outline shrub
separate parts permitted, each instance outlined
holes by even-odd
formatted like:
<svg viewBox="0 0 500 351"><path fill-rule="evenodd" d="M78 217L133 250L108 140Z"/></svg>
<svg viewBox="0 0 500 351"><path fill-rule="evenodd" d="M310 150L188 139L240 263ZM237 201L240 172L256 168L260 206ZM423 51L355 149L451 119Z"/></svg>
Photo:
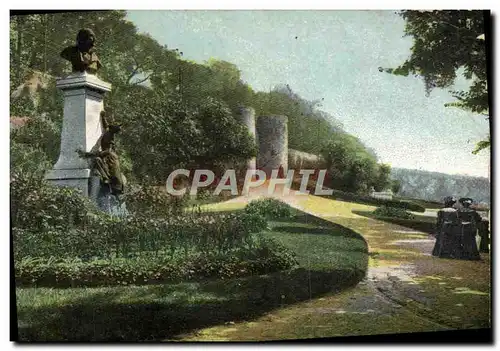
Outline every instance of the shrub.
<svg viewBox="0 0 500 351"><path fill-rule="evenodd" d="M11 140L10 155L10 168L12 173L28 174L32 174L35 176L40 178L44 176L45 172L51 167L51 161L45 152L38 147L32 145L21 143Z"/></svg>
<svg viewBox="0 0 500 351"><path fill-rule="evenodd" d="M212 191L215 191L215 186L209 189L207 188L200 189L197 194L195 199L191 201L192 204L197 205L226 201L237 196L232 195L230 191L226 190L221 191L218 195L214 195Z"/></svg>
<svg viewBox="0 0 500 351"><path fill-rule="evenodd" d="M374 215L384 217L389 217L403 219L414 219L414 217L412 214L401 208L398 208L386 206L381 206L374 210L373 213Z"/></svg>
<svg viewBox="0 0 500 351"><path fill-rule="evenodd" d="M370 196L366 196L352 193L344 192L338 190L334 190L333 194L326 197L343 201L353 202L371 205L384 206L403 209L409 211L421 212L425 212L425 207L422 206L413 202L408 201L380 199L374 198Z"/></svg>
<svg viewBox="0 0 500 351"><path fill-rule="evenodd" d="M267 228L266 219L258 214L245 212L219 215L210 213L192 212L175 215L171 213L168 217L162 218L149 216L149 212L136 214L123 218L113 217L94 208L87 200L70 189L43 186L28 196L28 201L23 202L19 200L25 195L24 189L15 185L14 190L13 233L15 260L27 256L50 258L56 252L60 258L78 257L83 260L90 260L94 258L103 258L158 255L167 255L171 257L181 252L185 256L194 252L210 252L223 253L239 247L253 247L254 239L252 235ZM29 189L33 188L29 183L22 183Z"/></svg>
<svg viewBox="0 0 500 351"><path fill-rule="evenodd" d="M38 117L31 117L24 126L13 130L11 134L12 144L17 143L25 145L41 151L45 154L50 163L53 164L59 155L60 145L61 125L47 118Z"/></svg>
<svg viewBox="0 0 500 351"><path fill-rule="evenodd" d="M251 214L257 214L265 218L271 219L290 218L293 216L293 209L287 204L281 201L275 199L269 198L264 199L251 201L245 208L245 212Z"/></svg>
<svg viewBox="0 0 500 351"><path fill-rule="evenodd" d="M29 257L24 258L15 265L16 286L42 286L75 287L111 285L148 284L154 283L175 282L183 280L197 280L205 278L212 278L227 279L250 275L264 274L293 267L296 263L294 255L285 248L272 240L259 238L257 247L250 249L237 249L225 254L197 254L173 259L163 256L145 258L139 257L124 259L82 261L77 259L57 259L51 258L37 259Z"/></svg>
<svg viewBox="0 0 500 351"><path fill-rule="evenodd" d="M128 127L123 130L122 138L123 146L133 161L133 170L137 179L143 181L146 174L157 182L165 182L165 176L176 169L183 168L211 169L215 164L230 162L237 160L244 161L255 155L255 144L243 125L236 120L231 111L224 102L210 97L202 98L191 104L186 104L186 100L180 100L166 90L157 89L155 92L143 89L132 92L134 99L129 99L114 106L116 114L124 116ZM135 101L148 101L147 108L140 107Z"/></svg>
<svg viewBox="0 0 500 351"><path fill-rule="evenodd" d="M38 176L27 173L14 172L11 176L10 190L11 204L11 220L12 226L17 228L35 231L60 230L65 231L75 227L84 227L89 214L98 212L98 210L90 200L79 193L76 189L52 186Z"/></svg>
<svg viewBox="0 0 500 351"><path fill-rule="evenodd" d="M94 258L126 258L132 256L154 256L165 255L171 257L180 253L187 255L193 252L215 252L222 253L238 247L250 247L254 244L251 234L262 230L262 221L250 218L247 214L222 216L217 219L209 215L203 216L179 216L166 219L156 219L136 216L123 219L102 214L90 217L88 225L83 228L73 228L62 230L58 228L46 228L41 230L20 228L13 228L15 258L30 256L47 258L57 253L58 257L65 258L77 257L83 260L90 260Z"/></svg>
<svg viewBox="0 0 500 351"><path fill-rule="evenodd" d="M14 173L11 180L12 229L16 276L21 284L58 285L74 286L75 282L85 285L123 284L197 278L224 278L252 274L259 274L286 268L293 264L293 256L286 250L273 242L262 239L258 234L267 228L267 219L257 211L244 211L223 214L179 211L182 206L171 205L168 198L144 187L131 203L136 210L133 214L124 218L115 217L102 212L87 198L74 189L51 186L38 177ZM287 214L286 205L272 206L273 216L283 216ZM145 199L146 204L141 208L140 199Z"/></svg>
<svg viewBox="0 0 500 351"><path fill-rule="evenodd" d="M172 196L163 191L161 187L151 186L135 186L127 191L124 197L128 210L134 213L141 213L144 215L152 217L166 217L170 215L174 215L181 214L189 201L189 196Z"/></svg>

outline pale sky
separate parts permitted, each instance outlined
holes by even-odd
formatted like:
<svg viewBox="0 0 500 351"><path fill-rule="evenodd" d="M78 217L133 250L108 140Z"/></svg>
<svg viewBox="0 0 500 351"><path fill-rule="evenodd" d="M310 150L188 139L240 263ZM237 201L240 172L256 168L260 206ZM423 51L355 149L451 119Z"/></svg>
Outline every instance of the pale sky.
<svg viewBox="0 0 500 351"><path fill-rule="evenodd" d="M489 124L483 117L454 108L445 108L444 103L454 101L447 89L436 89L426 98L422 80L414 77L401 77L379 72L378 67L395 67L409 57L412 41L410 37L403 38L404 21L392 11L349 11L345 10L315 11L236 11L228 10L200 11L137 10L129 12L128 18L137 26L140 32L147 32L160 43L183 52L183 57L201 63L213 58L232 62L241 69L242 78L257 91L266 91L279 84L289 84L293 91L310 100L324 99L322 109L342 122L346 131L358 137L366 145L374 149L381 161L395 167L488 177L490 151L484 151L477 155L470 154L477 142L489 134ZM465 80L460 79L455 88L467 86Z"/></svg>

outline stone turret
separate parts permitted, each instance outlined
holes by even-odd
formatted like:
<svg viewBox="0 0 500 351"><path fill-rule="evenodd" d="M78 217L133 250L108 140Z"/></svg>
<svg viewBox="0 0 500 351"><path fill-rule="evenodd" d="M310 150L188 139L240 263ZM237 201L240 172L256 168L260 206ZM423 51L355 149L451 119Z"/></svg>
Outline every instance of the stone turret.
<svg viewBox="0 0 500 351"><path fill-rule="evenodd" d="M240 107L240 116L241 122L245 125L248 130L249 134L253 137L254 142L256 143L256 132L255 111L252 107ZM256 170L256 159L255 157L247 161L247 170Z"/></svg>
<svg viewBox="0 0 500 351"><path fill-rule="evenodd" d="M288 116L270 115L272 116L260 116L257 120L256 127L258 148L257 167L265 172L270 177L272 170L278 170L281 168L286 173L288 169Z"/></svg>

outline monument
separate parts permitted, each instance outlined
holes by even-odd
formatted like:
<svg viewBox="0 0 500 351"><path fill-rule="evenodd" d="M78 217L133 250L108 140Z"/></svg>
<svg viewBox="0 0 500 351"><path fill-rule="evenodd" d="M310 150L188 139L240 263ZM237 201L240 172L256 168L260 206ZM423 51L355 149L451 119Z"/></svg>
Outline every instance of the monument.
<svg viewBox="0 0 500 351"><path fill-rule="evenodd" d="M119 125L109 124L103 111L104 94L111 91L111 84L101 80L95 75L102 65L94 48L96 37L91 29L83 29L78 32L75 45L64 49L61 53L61 57L69 61L72 66L72 73L66 77L57 80L56 85L64 94L64 106L60 153L57 161L52 170L47 173L46 179L54 185L72 187L80 190L85 196L89 196L99 203L101 208L110 213L109 206L101 206L103 196L112 195L116 197L123 191L124 182L119 167L118 157L114 149L114 135L120 130Z"/></svg>

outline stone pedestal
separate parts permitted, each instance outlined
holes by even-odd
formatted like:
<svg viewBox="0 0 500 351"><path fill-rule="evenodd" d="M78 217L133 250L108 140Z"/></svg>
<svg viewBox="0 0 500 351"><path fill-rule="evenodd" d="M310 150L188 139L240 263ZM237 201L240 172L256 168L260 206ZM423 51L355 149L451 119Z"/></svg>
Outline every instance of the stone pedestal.
<svg viewBox="0 0 500 351"><path fill-rule="evenodd" d="M57 81L56 86L64 92L64 110L60 154L58 160L51 171L46 175L46 179L56 185L73 187L81 190L85 196L89 196L89 187L90 169L88 160L80 158L76 150L80 149L88 152L99 149L98 143L103 131L101 122L100 113L103 109L103 98L105 93L111 91L111 84L102 81L94 75L86 73L75 73Z"/></svg>

